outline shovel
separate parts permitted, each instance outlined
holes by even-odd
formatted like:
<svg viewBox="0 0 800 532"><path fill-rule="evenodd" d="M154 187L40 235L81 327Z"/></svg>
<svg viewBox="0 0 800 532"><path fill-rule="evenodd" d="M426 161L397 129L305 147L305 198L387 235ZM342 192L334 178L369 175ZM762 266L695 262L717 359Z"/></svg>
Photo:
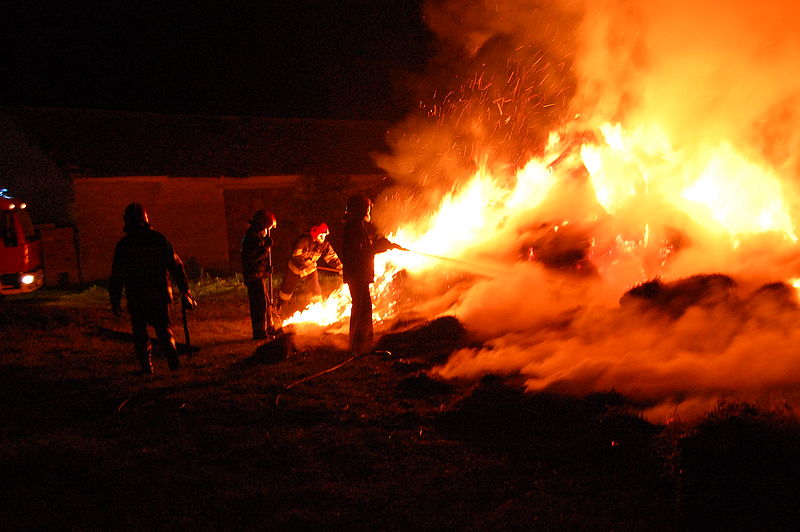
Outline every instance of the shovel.
<svg viewBox="0 0 800 532"><path fill-rule="evenodd" d="M194 353L199 352L200 348L196 346L192 346L191 343L190 334L188 324L186 305L181 302L182 318L184 333L185 344L181 346L182 350L187 353L190 358Z"/></svg>

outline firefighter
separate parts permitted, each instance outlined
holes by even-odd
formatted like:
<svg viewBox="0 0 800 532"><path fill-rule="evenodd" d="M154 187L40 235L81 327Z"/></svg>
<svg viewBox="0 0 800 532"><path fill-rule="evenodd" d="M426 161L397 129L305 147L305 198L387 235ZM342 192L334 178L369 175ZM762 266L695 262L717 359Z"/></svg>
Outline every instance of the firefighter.
<svg viewBox="0 0 800 532"><path fill-rule="evenodd" d="M278 225L274 214L263 209L255 212L249 223L250 224L241 242L241 255L243 279L248 293L249 306L253 340L264 339L275 332L271 314L271 276L272 272L271 255L272 239L269 232Z"/></svg>
<svg viewBox="0 0 800 532"><path fill-rule="evenodd" d="M152 326L159 342L165 350L169 368L175 371L180 365L174 336L170 328L170 305L173 299L171 282L176 284L181 294L181 303L187 308L195 308L196 304L191 294L183 264L166 237L151 228L146 210L140 203L131 203L125 209L123 215L125 234L116 245L109 282L109 292L112 311L117 317L122 315L121 300L123 289L131 319L134 347L143 374L153 374L152 349L147 326Z"/></svg>
<svg viewBox="0 0 800 532"><path fill-rule="evenodd" d="M322 222L311 227L296 240L293 246L292 255L288 263L279 292L278 309L285 307L291 298L297 286L302 282L304 286L311 294L311 303L317 303L322 301L322 291L317 270L317 262L322 259L331 268L341 272L342 266L339 258L327 238L329 234L329 229L326 223Z"/></svg>
<svg viewBox="0 0 800 532"><path fill-rule="evenodd" d="M359 194L350 197L347 202L344 220L342 261L343 265L343 282L348 285L352 301L349 329L349 345L353 355L362 355L372 351L373 334L372 313L372 302L370 294L370 285L374 280L374 255L392 249L403 249L397 245L377 233L375 226L371 222L371 212L372 202L367 196Z"/></svg>

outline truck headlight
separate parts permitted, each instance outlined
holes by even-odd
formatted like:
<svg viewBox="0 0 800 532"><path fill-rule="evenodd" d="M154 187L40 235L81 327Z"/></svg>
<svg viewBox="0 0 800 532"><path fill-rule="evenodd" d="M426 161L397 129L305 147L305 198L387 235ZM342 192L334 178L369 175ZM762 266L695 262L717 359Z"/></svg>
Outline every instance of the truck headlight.
<svg viewBox="0 0 800 532"><path fill-rule="evenodd" d="M20 283L24 285L28 285L33 284L35 280L35 276L32 274L23 274L20 278Z"/></svg>

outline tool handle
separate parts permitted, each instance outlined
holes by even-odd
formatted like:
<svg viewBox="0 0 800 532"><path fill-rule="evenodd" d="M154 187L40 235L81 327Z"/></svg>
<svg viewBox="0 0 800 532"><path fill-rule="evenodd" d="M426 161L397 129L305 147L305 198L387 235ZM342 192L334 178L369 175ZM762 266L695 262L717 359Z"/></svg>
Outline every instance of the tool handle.
<svg viewBox="0 0 800 532"><path fill-rule="evenodd" d="M187 317L186 306L182 305L181 307L182 311L182 317L184 332L184 336L187 347L191 345L190 336L188 325L188 321Z"/></svg>

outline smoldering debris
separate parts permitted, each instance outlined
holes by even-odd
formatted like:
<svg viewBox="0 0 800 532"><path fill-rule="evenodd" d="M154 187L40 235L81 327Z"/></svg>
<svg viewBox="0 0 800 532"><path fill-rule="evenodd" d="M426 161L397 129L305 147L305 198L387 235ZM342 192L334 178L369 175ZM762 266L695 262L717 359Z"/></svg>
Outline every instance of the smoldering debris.
<svg viewBox="0 0 800 532"><path fill-rule="evenodd" d="M521 258L526 261L536 261L553 270L591 277L598 275L596 267L591 261L590 257L592 241L592 235L589 229L570 224L560 227L553 223L544 223L531 232L530 239L524 242L520 251Z"/></svg>
<svg viewBox="0 0 800 532"><path fill-rule="evenodd" d="M625 293L620 300L620 304L624 309L636 306L646 310L654 310L663 312L674 318L679 318L690 306L699 306L712 307L722 303L734 301L736 297L736 283L731 277L721 274L700 274L670 282L664 282L660 279L654 279L636 286Z"/></svg>
<svg viewBox="0 0 800 532"><path fill-rule="evenodd" d="M407 331L386 334L378 340L376 349L391 351L395 357L417 360L429 367L436 364L444 363L453 351L466 347L469 341L466 330L456 317L444 316L430 321Z"/></svg>
<svg viewBox="0 0 800 532"><path fill-rule="evenodd" d="M437 423L442 430L457 437L490 443L501 447L508 445L540 453L579 455L588 459L603 458L650 452L649 441L659 430L639 416L639 408L615 392L592 394L582 398L546 393L528 393L508 379L491 375L482 378L472 391L439 416Z"/></svg>
<svg viewBox="0 0 800 532"><path fill-rule="evenodd" d="M776 282L763 285L757 289L748 297L747 302L748 308L752 310L758 307L771 309L770 314L777 314L783 311L797 310L799 308L796 289L792 286L783 282Z"/></svg>
<svg viewBox="0 0 800 532"><path fill-rule="evenodd" d="M251 356L238 363L239 368L246 368L258 365L269 365L278 363L294 355L297 351L294 343L293 334L284 332L257 347Z"/></svg>
<svg viewBox="0 0 800 532"><path fill-rule="evenodd" d="M762 314L777 317L782 313L799 310L796 288L782 281L764 284L745 296L739 295L737 282L731 277L721 274L698 274L666 283L657 278L638 285L626 292L620 300L620 306L624 309L631 309L660 312L674 319L678 319L691 307L701 307L709 309L721 305L728 305L741 315Z"/></svg>

